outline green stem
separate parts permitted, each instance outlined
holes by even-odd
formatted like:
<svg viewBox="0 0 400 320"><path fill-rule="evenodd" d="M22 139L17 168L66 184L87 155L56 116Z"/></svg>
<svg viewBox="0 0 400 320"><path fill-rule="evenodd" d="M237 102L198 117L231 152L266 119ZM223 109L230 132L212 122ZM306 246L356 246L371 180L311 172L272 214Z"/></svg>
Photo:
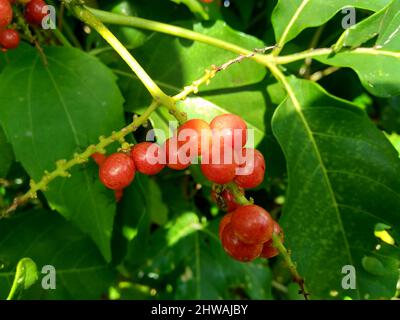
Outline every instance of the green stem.
<svg viewBox="0 0 400 320"><path fill-rule="evenodd" d="M252 51L228 42L183 28L159 22L136 17L122 15L100 10L89 8L90 11L104 23L119 25L129 26L152 31L159 32L204 43L241 55L249 55L253 53ZM250 58L260 63L264 64L265 55L255 54Z"/></svg>
<svg viewBox="0 0 400 320"><path fill-rule="evenodd" d="M52 30L54 34L61 43L66 47L72 47L72 46L65 36L64 36L60 30L56 28Z"/></svg>
<svg viewBox="0 0 400 320"><path fill-rule="evenodd" d="M74 3L68 5L69 9L74 13L76 17L97 31L114 49L129 66L138 77L147 89L155 101L170 108L173 108L175 104L174 100L163 92L125 47L103 23L87 9L84 6Z"/></svg>
<svg viewBox="0 0 400 320"><path fill-rule="evenodd" d="M279 235L275 233L274 232L272 236L273 242L273 246L277 249L278 249L286 264L289 270L292 275L294 281L299 284L301 293L304 297L307 301L308 299L308 294L305 287L303 278L300 275L295 264L292 260L290 254L286 248L283 244L281 239Z"/></svg>
<svg viewBox="0 0 400 320"><path fill-rule="evenodd" d="M30 189L24 194L14 199L13 203L5 212L0 215L0 218L8 216L13 211L20 205L37 196L37 191L45 191L49 183L58 177L67 177L70 175L68 171L74 166L88 161L89 157L96 152L102 153L106 147L114 142L122 140L126 135L135 131L148 120L153 111L155 111L160 104L154 100L153 103L147 108L143 114L128 125L117 132L113 132L109 137L99 137L99 144L88 146L85 151L79 154L75 154L73 158L68 161L64 160L59 160L56 164L56 169L51 172L46 172L39 182L31 180L30 185Z"/></svg>
<svg viewBox="0 0 400 320"><path fill-rule="evenodd" d="M310 49L303 52L298 53L285 56L283 56L275 57L274 62L277 64L286 64L301 60L308 59L306 58L311 58L322 55L328 55L334 52L333 51L333 50L329 48L324 48L320 49Z"/></svg>
<svg viewBox="0 0 400 320"><path fill-rule="evenodd" d="M226 185L226 186L233 195L235 199L235 203L236 202L241 205L249 205L253 204L252 201L248 200L245 196L240 190L238 186L234 183L233 182Z"/></svg>

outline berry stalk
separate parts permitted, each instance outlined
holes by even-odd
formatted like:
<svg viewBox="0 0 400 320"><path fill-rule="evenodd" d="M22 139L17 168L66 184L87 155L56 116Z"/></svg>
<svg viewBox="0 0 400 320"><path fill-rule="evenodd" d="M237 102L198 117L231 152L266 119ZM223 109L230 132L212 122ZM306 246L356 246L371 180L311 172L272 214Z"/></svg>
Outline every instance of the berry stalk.
<svg viewBox="0 0 400 320"><path fill-rule="evenodd" d="M154 110L159 106L158 102L154 101L146 110L143 114L128 125L117 132L113 132L109 137L99 137L99 144L88 146L84 152L75 154L73 158L68 161L66 160L60 160L56 162L56 169L51 172L46 172L39 182L30 181L30 189L24 194L14 199L13 203L6 211L1 213L0 219L8 216L11 212L15 211L18 207L28 201L29 199L37 197L37 192L46 190L49 183L58 177L67 177L70 175L68 171L76 165L87 162L90 156L97 152L102 153L107 146L122 139L127 135L137 130L137 128L144 124L148 119Z"/></svg>

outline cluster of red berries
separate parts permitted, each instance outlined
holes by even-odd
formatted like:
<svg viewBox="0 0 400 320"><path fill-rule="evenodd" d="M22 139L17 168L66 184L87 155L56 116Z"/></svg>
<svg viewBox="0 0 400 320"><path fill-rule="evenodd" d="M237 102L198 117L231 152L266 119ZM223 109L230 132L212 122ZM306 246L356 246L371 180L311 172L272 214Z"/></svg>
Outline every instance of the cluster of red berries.
<svg viewBox="0 0 400 320"><path fill-rule="evenodd" d="M19 46L20 40L19 32L14 29L9 27L13 19L13 10L12 5L17 2L25 6L25 20L31 25L40 25L43 19L47 15L47 11L45 8L47 5L44 0L0 0L0 47L4 50L13 49Z"/></svg>
<svg viewBox="0 0 400 320"><path fill-rule="evenodd" d="M272 235L274 233L280 236L281 241L283 241L284 235L278 223L272 218L268 212L261 207L253 204L249 205L240 205L236 203L233 195L230 190L226 189L219 195L213 190L212 198L219 204L223 203L222 207L229 211L222 219L219 226L219 235L223 248L230 256L239 261L246 262L251 261L259 257L268 259L276 256L280 253L273 245Z"/></svg>
<svg viewBox="0 0 400 320"><path fill-rule="evenodd" d="M191 119L180 126L171 138L167 139L162 146L151 142L140 142L128 151L114 153L108 156L96 152L92 157L99 165L99 173L100 181L108 188L114 190L117 201L122 197L122 190L131 184L137 171L147 175L154 175L158 173L166 166L175 170L184 170L201 158L201 170L206 178L212 182L221 185L234 182L244 194L244 189L257 187L263 182L265 173L265 161L263 155L257 150L245 147L248 133L247 125L241 117L233 114L225 114L215 117L209 125L206 121L199 119ZM272 234L277 233L284 237L279 226L263 208L255 205L239 206L231 192L225 188L220 195L213 191L212 196L217 203L229 213L221 220L220 229L220 237L225 251L234 258L240 261L251 261L258 257L271 258L279 253L272 245Z"/></svg>
<svg viewBox="0 0 400 320"><path fill-rule="evenodd" d="M175 170L184 170L201 158L201 170L207 179L218 184L225 184L233 181L241 188L255 188L263 181L265 172L265 163L263 155L257 150L244 147L247 140L247 125L239 116L231 114L224 114L214 118L210 124L200 119L189 120L180 126L172 137L166 140L161 147L157 143L143 142L135 145L128 153L115 153L107 157L98 154L94 155L100 166L99 171L100 179L105 186L113 190L120 190L126 187L133 181L136 170L147 175L153 175L158 173L166 166Z"/></svg>

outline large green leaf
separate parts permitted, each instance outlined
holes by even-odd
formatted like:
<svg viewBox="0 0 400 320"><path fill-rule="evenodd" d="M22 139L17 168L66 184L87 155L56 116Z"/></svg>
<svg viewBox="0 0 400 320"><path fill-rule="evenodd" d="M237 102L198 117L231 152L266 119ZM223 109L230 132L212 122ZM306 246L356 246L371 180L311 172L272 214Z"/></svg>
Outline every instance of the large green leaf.
<svg viewBox="0 0 400 320"><path fill-rule="evenodd" d="M394 0L391 4L384 9L358 25L343 34L336 46L336 51L343 46L355 47L359 45L371 38L378 35L374 47L370 48L363 48L347 51L342 51L334 55L325 55L316 57L316 59L327 64L342 67L349 67L355 70L360 78L363 85L368 91L375 95L385 97L400 95L400 78L398 75L400 72L400 16L399 12L400 8L400 0Z"/></svg>
<svg viewBox="0 0 400 320"><path fill-rule="evenodd" d="M353 7L375 11L377 11L381 9L392 0L336 0L332 1L320 0L280 0L274 10L272 17L272 22L274 29L277 43L279 43L283 45L293 39L302 31L307 28L319 26L323 24L333 17L340 9L348 7ZM342 26L338 25L338 29Z"/></svg>
<svg viewBox="0 0 400 320"><path fill-rule="evenodd" d="M123 214L123 233L127 241L127 250L125 259L132 265L139 265L147 254L146 248L149 237L151 223L160 224L166 223L169 209L163 201L161 191L157 181L144 175L138 174L135 179L135 183L125 190L121 210Z"/></svg>
<svg viewBox="0 0 400 320"><path fill-rule="evenodd" d="M189 299L194 297L197 299L240 299L244 296L250 299L272 299L271 288L271 281L272 279L270 270L265 264L260 261L249 263L243 263L235 261L224 252L217 233L219 219L213 221L207 229L208 233L197 232L185 239L185 245L191 249L192 254L185 256L184 263L185 268L183 274L177 279L175 299ZM210 236L208 232L212 232L215 236Z"/></svg>
<svg viewBox="0 0 400 320"><path fill-rule="evenodd" d="M71 158L74 153L82 150L92 143L97 143L99 135L107 135L123 125L123 101L112 73L96 59L76 49L57 47L45 48L48 65L44 65L39 54L34 48L25 47L15 51L15 57L5 68L0 77L0 120L10 143L13 147L17 160L21 162L31 177L36 180L40 179L45 170L55 170L55 160ZM107 260L111 259L110 241L115 210L112 192L106 190L100 183L97 177L97 167L92 163L86 167L74 168L71 179L60 179L52 183L45 194L49 202L50 206L75 223L92 237Z"/></svg>
<svg viewBox="0 0 400 320"><path fill-rule="evenodd" d="M0 126L0 178L2 178L7 174L11 164L13 160L13 154L12 149L10 145L7 141L2 128Z"/></svg>
<svg viewBox="0 0 400 320"><path fill-rule="evenodd" d="M289 185L284 208L282 222L288 245L311 293L313 298L330 298L330 292L337 292L340 299L347 295L353 298L388 298L394 296L398 275L398 260L392 256L381 253L376 247L379 242L373 233L376 223L383 223L392 227L393 236L399 241L400 229L399 223L400 215L400 161L396 151L385 137L357 107L331 96L316 84L308 81L291 78L289 83L291 94L277 109L273 119L273 129L284 151L288 163ZM342 269L346 265L353 265L357 272L356 282L357 286L355 290L345 290L341 287ZM366 257L376 257L386 269L383 275L372 275L363 268L362 261Z"/></svg>
<svg viewBox="0 0 400 320"><path fill-rule="evenodd" d="M104 260L96 247L90 239L62 218L51 212L41 210L39 211L30 211L15 216L9 219L0 221L0 233L2 237L0 243L0 265L4 267L0 268L0 298L6 297L14 277L16 265L21 258L28 256L35 262L40 273L44 265L54 266L56 273L56 289L43 290L41 283L43 278L46 274L39 273L39 281L21 295L23 299L100 299L114 280L114 273Z"/></svg>
<svg viewBox="0 0 400 320"><path fill-rule="evenodd" d="M269 268L260 263L251 263L245 264L232 260L223 250L217 235L218 219L213 221L209 227L199 221L198 216L190 210L186 210L152 235L149 245L146 249L147 256L137 271L143 274L144 278L150 277L163 279L167 277L173 283L173 299L239 299L243 294L253 299L271 299L271 274Z"/></svg>

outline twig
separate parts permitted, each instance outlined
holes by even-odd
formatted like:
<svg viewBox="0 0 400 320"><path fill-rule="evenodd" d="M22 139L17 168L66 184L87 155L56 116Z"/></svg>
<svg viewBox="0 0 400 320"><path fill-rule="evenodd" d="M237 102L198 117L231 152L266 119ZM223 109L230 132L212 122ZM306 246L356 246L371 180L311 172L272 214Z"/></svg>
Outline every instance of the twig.
<svg viewBox="0 0 400 320"><path fill-rule="evenodd" d="M317 82L323 78L341 69L338 67L331 66L323 70L315 72L308 78L312 81Z"/></svg>
<svg viewBox="0 0 400 320"><path fill-rule="evenodd" d="M215 67L217 73L218 72L224 70L233 64L238 63L239 63L245 59L247 59L251 58L255 56L255 54L260 53L264 54L266 51L271 50L276 48L276 45L272 46L269 46L264 48L258 49L254 49L252 53L245 55L240 55L236 58L229 61L218 67Z"/></svg>
<svg viewBox="0 0 400 320"><path fill-rule="evenodd" d="M31 180L30 185L30 189L24 194L14 199L13 204L0 215L0 219L8 216L20 206L32 198L37 198L37 191L45 191L50 182L58 177L69 177L70 175L69 171L73 166L87 162L91 155L97 152L103 152L106 147L114 142L119 141L128 134L136 131L138 127L145 123L151 114L160 104L154 101L146 110L143 114L128 125L117 132L113 132L109 137L99 137L99 144L88 146L84 152L75 154L73 158L68 161L66 160L60 160L56 162L56 169L51 172L46 172L39 182Z"/></svg>
<svg viewBox="0 0 400 320"><path fill-rule="evenodd" d="M204 84L208 85L211 79L219 72L225 70L229 67L234 64L239 63L246 59L252 58L256 53L264 53L269 50L273 49L277 46L269 46L264 48L258 49L254 49L252 53L245 55L240 55L237 57L228 61L220 66L212 65L211 68L206 70L204 76L197 80L191 83L191 85L184 87L184 90L173 97L174 101L182 100L186 99L189 94L193 93L198 94L199 86Z"/></svg>

